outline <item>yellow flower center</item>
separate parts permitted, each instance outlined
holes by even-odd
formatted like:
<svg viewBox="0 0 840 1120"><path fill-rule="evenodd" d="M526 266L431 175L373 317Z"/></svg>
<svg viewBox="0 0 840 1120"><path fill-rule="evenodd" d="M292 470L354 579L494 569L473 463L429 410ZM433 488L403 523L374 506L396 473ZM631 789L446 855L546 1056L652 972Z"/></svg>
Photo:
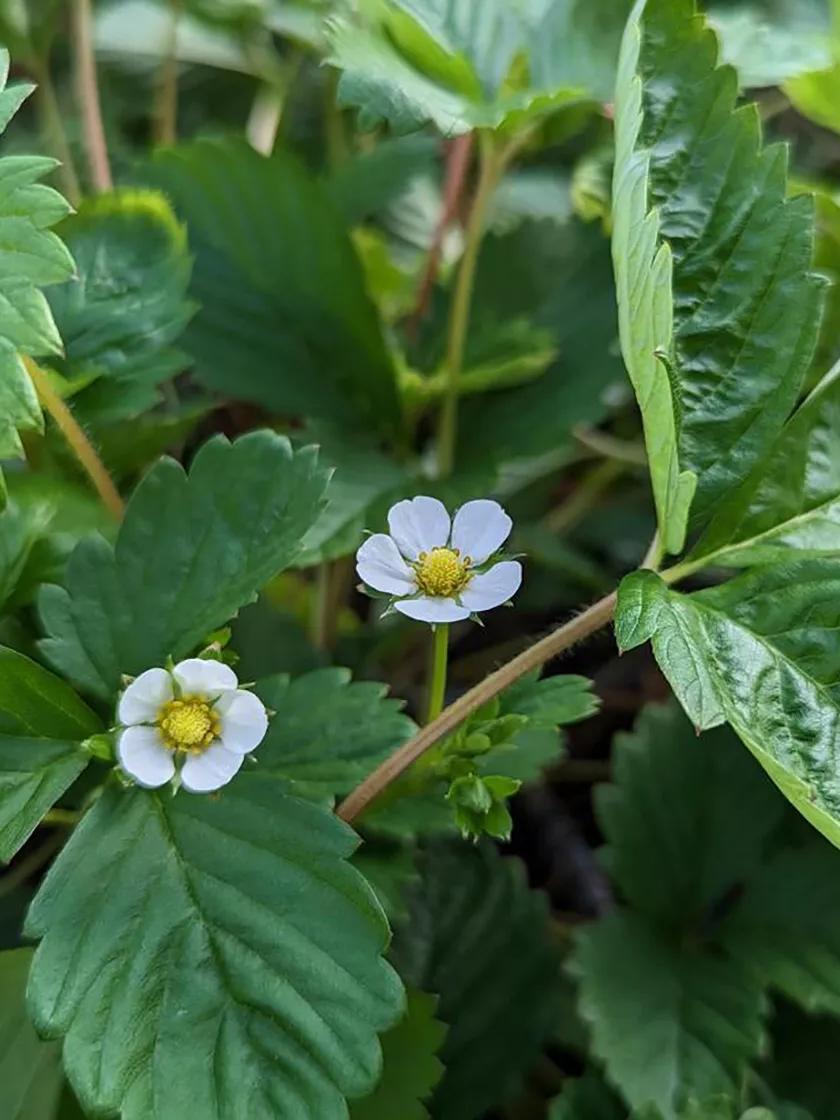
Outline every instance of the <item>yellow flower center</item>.
<svg viewBox="0 0 840 1120"><path fill-rule="evenodd" d="M184 696L165 704L160 711L157 723L165 744L172 750L180 750L192 753L203 753L219 735L219 718L212 706L211 702L201 697L193 696Z"/></svg>
<svg viewBox="0 0 840 1120"><path fill-rule="evenodd" d="M458 593L467 585L471 577L470 569L471 561L469 557L461 557L458 549L440 548L433 549L427 553L421 553L415 565L417 582L421 591L432 597L449 597Z"/></svg>

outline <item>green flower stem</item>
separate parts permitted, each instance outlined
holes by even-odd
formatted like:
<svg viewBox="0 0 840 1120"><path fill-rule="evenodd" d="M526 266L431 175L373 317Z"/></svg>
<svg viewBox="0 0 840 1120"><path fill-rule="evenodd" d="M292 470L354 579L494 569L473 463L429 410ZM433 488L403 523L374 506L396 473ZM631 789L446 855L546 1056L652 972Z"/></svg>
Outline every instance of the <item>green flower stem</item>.
<svg viewBox="0 0 840 1120"><path fill-rule="evenodd" d="M466 718L520 678L596 632L612 621L618 595L613 591L583 612L536 642L457 699L386 760L355 789L338 807L338 816L351 823L394 781L440 740L455 730Z"/></svg>
<svg viewBox="0 0 840 1120"><path fill-rule="evenodd" d="M67 404L53 387L47 374L30 358L23 356L23 361L42 406L51 417L92 482L104 505L117 520L121 520L124 513L124 503L110 475L81 427L76 420Z"/></svg>
<svg viewBox="0 0 840 1120"><path fill-rule="evenodd" d="M466 230L464 250L457 275L450 311L445 361L447 385L439 420L437 453L438 475L443 478L450 474L454 466L457 431L459 381L469 323L476 269L489 203L507 162L507 153L495 147L492 137L481 133L480 175Z"/></svg>
<svg viewBox="0 0 840 1120"><path fill-rule="evenodd" d="M438 717L443 709L446 689L448 657L449 623L435 625L433 632L433 639L431 669L426 724L430 723Z"/></svg>

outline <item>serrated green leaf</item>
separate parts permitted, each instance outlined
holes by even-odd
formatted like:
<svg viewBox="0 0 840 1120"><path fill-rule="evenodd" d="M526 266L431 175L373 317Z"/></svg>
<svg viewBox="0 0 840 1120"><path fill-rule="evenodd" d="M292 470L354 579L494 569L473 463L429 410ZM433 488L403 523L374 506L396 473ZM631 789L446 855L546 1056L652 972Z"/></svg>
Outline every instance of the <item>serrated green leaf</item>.
<svg viewBox="0 0 840 1120"><path fill-rule="evenodd" d="M815 346L821 303L821 281L812 273L813 209L810 199L785 199L786 154L780 146L761 148L758 116L752 107L736 108L737 87L732 70L716 67L716 40L695 15L693 0L639 0L625 32L616 93L616 160L614 184L613 239L623 354L642 410L660 530L666 552L681 551L690 508L693 524L700 525L724 496L743 482L777 437L796 401Z"/></svg>
<svg viewBox="0 0 840 1120"><path fill-rule="evenodd" d="M286 796L270 778L243 774L217 799L108 789L87 815L49 873L28 915L27 934L40 939L27 996L36 1027L48 1037L65 1036L65 1070L86 1111L120 1113L124 1120L165 1120L185 1114L338 1120L347 1115L343 1097L364 1095L379 1077L380 1057L376 1033L390 1026L401 1012L401 984L381 958L388 930L371 891L346 861L356 844L353 834L326 809Z"/></svg>
<svg viewBox="0 0 840 1120"><path fill-rule="evenodd" d="M671 940L636 915L619 911L584 928L578 936L573 965L580 984L580 1010L592 1029L592 1052L605 1064L608 1077L634 1108L657 1107L665 1120L676 1120L690 1095L703 1098L720 1093L731 1097L740 1090L744 1070L760 1051L765 1001L760 983L738 965L687 941Z"/></svg>
<svg viewBox="0 0 840 1120"><path fill-rule="evenodd" d="M336 15L329 22L330 63L343 71L338 92L341 103L359 108L361 128L370 129L384 119L397 133L415 131L430 121L446 137L480 128L513 130L574 101L591 95L593 85L601 84L603 73L591 74L581 44L596 52L600 46L609 55L609 45L576 22L579 34L573 42L568 39L569 14L565 3L543 6L541 23L501 0L466 0L462 4L444 0L387 0L361 21ZM549 36L563 48L560 58L545 52L531 74L517 74L517 65L533 42L538 43Z"/></svg>
<svg viewBox="0 0 840 1120"><path fill-rule="evenodd" d="M164 458L147 475L132 496L114 548L98 537L81 541L69 561L64 588L46 587L41 595L41 610L47 634L42 647L49 660L80 687L106 699L120 687L121 674L134 674L189 654L210 631L225 623L298 553L303 537L319 513L327 479L312 448L293 453L286 438L261 430L230 443L218 436L203 446L193 461L189 475L174 461Z"/></svg>
<svg viewBox="0 0 840 1120"><path fill-rule="evenodd" d="M17 949L0 953L0 1115L6 1120L50 1120L54 1116L62 1086L60 1051L58 1047L40 1040L29 1022L24 1003L25 989L33 954L30 949Z"/></svg>
<svg viewBox="0 0 840 1120"><path fill-rule="evenodd" d="M728 729L721 729L699 738L676 704L644 709L632 734L619 734L614 742L612 781L596 789L596 813L607 842L605 857L609 872L628 903L654 920L678 927L722 901L730 891L758 868L766 841L781 819L785 802Z"/></svg>
<svg viewBox="0 0 840 1120"><path fill-rule="evenodd" d="M725 922L722 932L727 951L756 974L762 983L772 986L808 1011L840 1014L840 933L837 928L840 911L840 855L821 839L803 848L783 850L769 860L748 885L736 908Z"/></svg>
<svg viewBox="0 0 840 1120"><path fill-rule="evenodd" d="M422 863L422 886L413 898L409 920L395 942L395 955L402 974L423 990L440 993L438 1017L450 1027L440 1056L447 1070L430 1106L436 1120L474 1120L492 1106L499 1106L515 1094L550 1033L560 1000L559 961L547 927L548 911L545 896L528 888L522 867L516 860L503 858L489 843L473 847L460 844L431 844Z"/></svg>
<svg viewBox="0 0 840 1120"><path fill-rule="evenodd" d="M437 1056L447 1032L445 1026L436 1019L437 998L409 988L407 995L407 1009L405 1018L382 1037L383 1059L383 1073L381 1081L370 1096L351 1105L349 1120L427 1120L428 1113L422 1102L429 1096L445 1070Z"/></svg>
<svg viewBox="0 0 840 1120"><path fill-rule="evenodd" d="M47 810L62 796L87 765L90 756L80 748L81 741L102 730L100 721L82 702L68 685L39 665L13 650L0 647L0 861L7 862L30 836Z"/></svg>
<svg viewBox="0 0 840 1120"><path fill-rule="evenodd" d="M377 764L396 750L416 729L413 721L401 712L402 702L386 699L387 687L373 682L351 682L350 670L331 667L308 673L293 680L283 676L261 682L256 689L266 705L278 713L260 747L260 769L298 783L317 794L330 795L345 793L365 778Z"/></svg>
<svg viewBox="0 0 840 1120"><path fill-rule="evenodd" d="M706 532L692 551L689 562L737 567L778 562L787 559L836 554L840 548L840 466L831 448L840 422L840 365L830 372L796 411L766 455L740 487L718 506Z"/></svg>
<svg viewBox="0 0 840 1120"><path fill-rule="evenodd" d="M689 595L676 594L652 573L636 573L623 582L619 597L617 627L621 641L627 641L622 615L627 608L633 614L639 601L638 588L643 580L647 596L645 609L632 628L634 644L652 636L653 649L660 666L690 718L700 730L728 722L796 808L833 843L840 846L840 795L834 763L840 726L836 683L840 660L835 637L838 623L836 562L816 559L757 569L716 588Z"/></svg>
<svg viewBox="0 0 840 1120"><path fill-rule="evenodd" d="M185 235L164 196L152 191L123 190L89 199L60 229L76 263L76 276L65 284L52 286L49 293L50 307L65 344L65 358L52 364L68 380L96 381L76 398L85 416L103 422L132 416L151 407L157 399L157 384L179 372L187 359L173 347L196 308L185 299L191 270Z"/></svg>
<svg viewBox="0 0 840 1120"><path fill-rule="evenodd" d="M35 392L20 356L60 353L61 341L40 287L66 280L73 273L73 261L65 246L49 228L70 210L58 193L36 181L56 164L41 157L7 156L0 159L0 418L0 459L22 456L19 431L42 430L43 421ZM9 54L4 48L0 55L0 132L4 129L25 98L33 91L33 85L21 85L5 88L9 69ZM5 489L0 475L0 503L5 502Z"/></svg>
<svg viewBox="0 0 840 1120"><path fill-rule="evenodd" d="M395 373L375 307L366 290L361 269L342 220L325 189L288 154L265 159L244 143L201 141L159 154L149 170L149 177L166 192L189 225L191 248L195 256L191 293L202 306L184 337L184 346L195 361L197 376L210 388L280 413L337 421L351 427L393 435L401 423Z"/></svg>

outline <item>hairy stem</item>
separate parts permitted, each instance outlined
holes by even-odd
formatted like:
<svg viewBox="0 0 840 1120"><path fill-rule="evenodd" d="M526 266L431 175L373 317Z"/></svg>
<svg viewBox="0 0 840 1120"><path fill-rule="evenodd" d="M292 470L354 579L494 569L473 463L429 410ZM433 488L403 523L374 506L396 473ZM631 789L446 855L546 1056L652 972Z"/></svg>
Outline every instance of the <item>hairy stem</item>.
<svg viewBox="0 0 840 1120"><path fill-rule="evenodd" d="M43 65L33 66L33 71L37 85L36 97L43 131L46 144L55 159L59 161L56 176L60 191L75 209L81 201L81 191L71 150L69 145L50 72L48 63L44 61Z"/></svg>
<svg viewBox="0 0 840 1120"><path fill-rule="evenodd" d="M91 0L73 0L73 48L77 96L82 118L83 132L91 184L96 192L110 191L113 185L100 104L93 42Z"/></svg>
<svg viewBox="0 0 840 1120"><path fill-rule="evenodd" d="M122 519L125 507L117 488L89 440L65 402L53 387L46 373L30 358L24 356L23 360L32 381L41 404L53 420L91 481L106 508L118 520Z"/></svg>
<svg viewBox="0 0 840 1120"><path fill-rule="evenodd" d="M427 716L426 723L429 724L439 716L444 706L447 676L449 629L449 624L437 624L433 631L431 670L429 686Z"/></svg>
<svg viewBox="0 0 840 1120"><path fill-rule="evenodd" d="M521 677L549 661L609 623L614 614L617 595L613 592L527 649L464 694L383 763L342 802L337 813L346 822L354 821L367 807L376 798L413 763L438 742L453 731L471 714Z"/></svg>
<svg viewBox="0 0 840 1120"><path fill-rule="evenodd" d="M47 826L75 827L82 818L82 814L72 810L66 810L58 808L54 808L47 811L42 819L41 824Z"/></svg>
<svg viewBox="0 0 840 1120"><path fill-rule="evenodd" d="M492 139L481 137L482 142L479 178L465 234L464 252L459 266L450 310L445 359L447 385L439 420L437 455L438 475L444 477L450 474L454 465L457 436L458 396L459 382L469 322L477 262L484 232L487 209L503 169L503 158L492 146Z"/></svg>

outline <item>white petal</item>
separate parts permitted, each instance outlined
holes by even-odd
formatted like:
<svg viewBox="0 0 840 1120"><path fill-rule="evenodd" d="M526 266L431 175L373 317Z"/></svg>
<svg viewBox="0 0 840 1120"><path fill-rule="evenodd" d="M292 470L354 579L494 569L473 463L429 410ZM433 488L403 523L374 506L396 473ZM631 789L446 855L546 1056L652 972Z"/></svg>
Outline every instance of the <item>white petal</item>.
<svg viewBox="0 0 840 1120"><path fill-rule="evenodd" d="M224 748L237 753L244 754L256 748L265 736L268 726L268 719L265 707L258 697L249 691L239 690L222 696L215 706L216 711L221 715L220 737Z"/></svg>
<svg viewBox="0 0 840 1120"><path fill-rule="evenodd" d="M119 702L117 713L117 719L119 723L126 726L145 723L151 723L156 720L161 707L173 698L174 692L172 678L164 668L152 668L141 673L125 690Z"/></svg>
<svg viewBox="0 0 840 1120"><path fill-rule="evenodd" d="M457 511L454 519L452 535L452 547L459 550L462 556L469 556L475 565L481 564L497 551L509 536L512 528L512 520L497 502L485 499L479 499L468 502Z"/></svg>
<svg viewBox="0 0 840 1120"><path fill-rule="evenodd" d="M424 496L419 496L412 499L403 500L392 507L388 515L388 521L390 532L403 556L410 560L416 560L421 552L427 552L436 547L446 546L450 531L450 517L443 504L435 498Z"/></svg>
<svg viewBox="0 0 840 1120"><path fill-rule="evenodd" d="M175 769L172 753L164 746L156 727L138 727L129 727L118 736L117 752L121 768L140 785L149 788L155 788L165 784L174 777Z"/></svg>
<svg viewBox="0 0 840 1120"><path fill-rule="evenodd" d="M461 602L472 611L477 612L488 610L507 602L519 589L522 579L522 565L516 561L504 561L495 565L486 572L474 575L460 596Z"/></svg>
<svg viewBox="0 0 840 1120"><path fill-rule="evenodd" d="M238 772L244 760L244 755L228 750L219 742L212 745L201 754L189 756L181 771L181 778L184 789L194 793L204 793L216 790L227 784Z"/></svg>
<svg viewBox="0 0 840 1120"><path fill-rule="evenodd" d="M418 598L399 601L394 604L395 609L404 615L415 620L430 623L445 623L458 621L468 618L471 610L462 607L451 599L422 596Z"/></svg>
<svg viewBox="0 0 840 1120"><path fill-rule="evenodd" d="M417 589L412 571L405 562L392 538L385 534L374 534L365 540L357 553L356 570L361 580L371 588L385 593L402 595L411 594Z"/></svg>
<svg viewBox="0 0 840 1120"><path fill-rule="evenodd" d="M197 694L203 696L213 696L238 687L238 680L234 670L220 661L197 658L192 658L183 661L176 665L172 672L184 695Z"/></svg>

